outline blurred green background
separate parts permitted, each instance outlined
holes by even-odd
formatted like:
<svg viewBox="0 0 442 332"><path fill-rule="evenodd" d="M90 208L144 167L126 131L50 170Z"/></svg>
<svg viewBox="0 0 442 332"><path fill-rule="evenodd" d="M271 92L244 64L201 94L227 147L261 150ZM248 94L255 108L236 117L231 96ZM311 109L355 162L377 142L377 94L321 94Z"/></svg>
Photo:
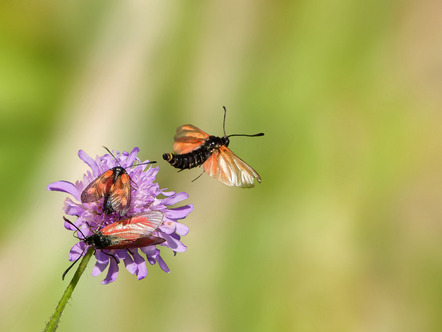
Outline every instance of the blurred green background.
<svg viewBox="0 0 442 332"><path fill-rule="evenodd" d="M33 331L42 329L68 283L60 277L69 264L67 254L76 240L62 226L64 194L45 191L48 183L58 180L76 181L89 168L76 157L80 148L93 156L104 153L102 145L121 151L140 146L142 158L158 160L161 168L158 178L161 187L188 192L195 211L185 220L191 231L183 240L189 250L175 257L164 249L162 254L172 271L167 275L156 266L148 266L149 277L139 282L122 267L116 282L106 286L99 285L104 276L92 277L90 263L62 317L60 331L414 331L442 331L442 136L441 132L442 80L442 7L438 1L250 1L41 1L20 0L0 2L0 143L2 183L1 188L0 331ZM227 133L266 133L262 138L232 138L231 149L261 173L263 183L249 190L226 187L206 175L192 183L199 170L178 173L161 159L162 153L171 151L176 126L189 122L212 134L222 135L222 105L227 106Z"/></svg>

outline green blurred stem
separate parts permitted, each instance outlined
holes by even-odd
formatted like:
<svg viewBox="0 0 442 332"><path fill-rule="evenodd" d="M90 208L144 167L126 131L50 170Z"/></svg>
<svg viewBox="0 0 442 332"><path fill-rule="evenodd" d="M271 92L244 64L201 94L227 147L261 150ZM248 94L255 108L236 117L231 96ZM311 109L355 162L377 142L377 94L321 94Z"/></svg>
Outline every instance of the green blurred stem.
<svg viewBox="0 0 442 332"><path fill-rule="evenodd" d="M51 317L44 330L46 332L52 331L56 331L62 314L66 305L72 294L81 276L86 268L89 261L93 253L93 249L91 247L81 261L76 272L58 304L53 315Z"/></svg>

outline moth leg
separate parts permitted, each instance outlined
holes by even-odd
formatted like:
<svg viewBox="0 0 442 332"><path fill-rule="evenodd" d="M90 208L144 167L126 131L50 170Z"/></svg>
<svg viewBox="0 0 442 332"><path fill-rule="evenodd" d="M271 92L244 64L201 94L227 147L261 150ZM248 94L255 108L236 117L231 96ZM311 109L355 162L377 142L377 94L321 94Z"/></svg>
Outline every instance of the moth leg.
<svg viewBox="0 0 442 332"><path fill-rule="evenodd" d="M193 180L191 181L193 182L200 178L204 173L204 170L202 173Z"/></svg>
<svg viewBox="0 0 442 332"><path fill-rule="evenodd" d="M115 262L118 264L119 264L119 260L113 255L109 253L106 253L103 249L102 252L106 255L111 257L114 258Z"/></svg>

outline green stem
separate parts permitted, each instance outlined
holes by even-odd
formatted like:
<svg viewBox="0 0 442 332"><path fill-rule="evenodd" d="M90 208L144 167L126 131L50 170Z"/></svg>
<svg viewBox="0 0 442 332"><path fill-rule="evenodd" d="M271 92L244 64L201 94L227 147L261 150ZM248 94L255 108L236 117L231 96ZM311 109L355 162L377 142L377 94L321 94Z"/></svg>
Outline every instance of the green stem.
<svg viewBox="0 0 442 332"><path fill-rule="evenodd" d="M63 295L56 308L54 313L51 317L44 330L46 332L52 331L56 331L62 314L66 305L72 294L76 286L90 259L94 251L91 247L81 261L77 270L70 283L67 287Z"/></svg>

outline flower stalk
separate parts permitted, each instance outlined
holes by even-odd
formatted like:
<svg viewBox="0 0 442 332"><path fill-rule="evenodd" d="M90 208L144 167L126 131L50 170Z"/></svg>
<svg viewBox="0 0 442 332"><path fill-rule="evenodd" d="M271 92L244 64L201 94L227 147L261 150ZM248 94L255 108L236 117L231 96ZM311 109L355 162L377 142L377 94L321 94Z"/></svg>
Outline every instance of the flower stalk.
<svg viewBox="0 0 442 332"><path fill-rule="evenodd" d="M107 275L101 283L106 284L115 281L119 272L120 262L122 261L126 270L141 280L147 276L147 263L153 265L157 263L164 272L171 272L160 254L160 248L172 250L174 254L186 251L187 247L181 241L181 237L188 233L189 228L180 222L194 209L192 204L175 207L174 205L188 198L188 194L184 192L177 192L160 189L159 184L155 182L159 167L146 167L149 161L142 162L137 156L139 149L135 148L130 152L112 152L106 149L110 153L93 159L80 149L78 156L92 169L84 174L81 180L75 182L57 181L48 185L47 190L63 192L72 196L65 199L64 210L67 216L77 217L72 221L64 216L64 226L68 231L81 233L76 237L80 240L70 249L69 260L75 263L81 259L78 268L60 300L44 331L56 331L62 314L78 282L93 254L96 259L91 275L96 276L107 270Z"/></svg>
<svg viewBox="0 0 442 332"><path fill-rule="evenodd" d="M94 249L90 247L88 251L81 261L78 268L73 277L71 281L65 291L56 308L53 315L51 317L44 330L45 332L49 332L56 331L62 314L66 305L72 294L81 276L85 270L89 261L92 256Z"/></svg>

